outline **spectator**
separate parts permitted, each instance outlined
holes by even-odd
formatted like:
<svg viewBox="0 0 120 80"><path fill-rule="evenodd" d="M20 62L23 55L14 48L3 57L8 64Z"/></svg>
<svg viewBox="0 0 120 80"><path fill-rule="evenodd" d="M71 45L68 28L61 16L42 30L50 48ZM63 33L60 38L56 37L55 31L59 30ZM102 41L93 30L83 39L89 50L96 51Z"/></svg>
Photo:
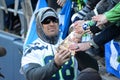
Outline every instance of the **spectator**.
<svg viewBox="0 0 120 80"><path fill-rule="evenodd" d="M79 74L79 67L76 60L74 56L71 56L71 54L69 50L59 49L61 50L56 51L56 49L58 46L62 41L59 37L59 31L58 22L59 24L57 13L52 8L46 7L45 8L41 8L36 14L36 19L37 31L39 38L38 38L31 44L29 44L23 52L23 56L21 62L21 67L24 74L27 79L28 80L49 80L53 79L58 80L77 80L77 78L81 80L82 79L78 78L80 76L76 76ZM85 73L87 74L81 74L84 76L89 75L89 80L101 80L101 78L97 71L91 68L86 71L85 69ZM91 72L90 76L89 73L89 72ZM97 66L95 65L93 64L93 66Z"/></svg>

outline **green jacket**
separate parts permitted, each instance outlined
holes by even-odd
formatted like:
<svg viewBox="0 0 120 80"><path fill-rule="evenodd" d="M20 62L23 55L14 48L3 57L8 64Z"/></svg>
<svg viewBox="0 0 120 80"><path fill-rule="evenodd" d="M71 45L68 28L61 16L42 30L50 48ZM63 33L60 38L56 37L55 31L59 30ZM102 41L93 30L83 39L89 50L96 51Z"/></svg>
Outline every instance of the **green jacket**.
<svg viewBox="0 0 120 80"><path fill-rule="evenodd" d="M116 22L120 22L120 1L119 3L115 5L112 9L107 12L105 12L105 15L108 21L112 23Z"/></svg>

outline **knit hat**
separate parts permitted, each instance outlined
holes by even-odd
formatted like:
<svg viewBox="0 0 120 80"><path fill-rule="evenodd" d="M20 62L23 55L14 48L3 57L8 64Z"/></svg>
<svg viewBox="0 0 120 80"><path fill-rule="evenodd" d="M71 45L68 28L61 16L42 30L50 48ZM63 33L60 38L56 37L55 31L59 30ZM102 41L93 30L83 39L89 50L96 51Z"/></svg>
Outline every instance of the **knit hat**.
<svg viewBox="0 0 120 80"><path fill-rule="evenodd" d="M79 75L78 78L78 80L102 80L102 79L98 72L95 70L91 68L87 68L83 70L82 70Z"/></svg>

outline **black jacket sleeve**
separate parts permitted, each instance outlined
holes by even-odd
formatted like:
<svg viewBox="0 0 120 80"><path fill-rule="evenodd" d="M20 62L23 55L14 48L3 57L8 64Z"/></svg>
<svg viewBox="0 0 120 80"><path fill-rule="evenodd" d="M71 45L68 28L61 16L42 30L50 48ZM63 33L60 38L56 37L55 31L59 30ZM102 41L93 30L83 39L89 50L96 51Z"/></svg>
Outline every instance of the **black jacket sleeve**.
<svg viewBox="0 0 120 80"><path fill-rule="evenodd" d="M99 69L98 64L96 59L95 59L91 56L85 52L84 51L80 51L76 53L78 54L75 55L75 57L78 63L78 69L81 71L89 67L90 68L92 68L98 71Z"/></svg>
<svg viewBox="0 0 120 80"><path fill-rule="evenodd" d="M55 64L54 60L52 61L46 65L42 67L41 65L35 63L31 63L26 65L22 67L22 69L27 80L48 80L53 77L51 76L56 73L59 69Z"/></svg>
<svg viewBox="0 0 120 80"><path fill-rule="evenodd" d="M119 27L114 24L115 25L112 25L108 27L101 31L101 33L93 37L93 41L99 46L101 46L113 39L119 36L120 34L120 27Z"/></svg>

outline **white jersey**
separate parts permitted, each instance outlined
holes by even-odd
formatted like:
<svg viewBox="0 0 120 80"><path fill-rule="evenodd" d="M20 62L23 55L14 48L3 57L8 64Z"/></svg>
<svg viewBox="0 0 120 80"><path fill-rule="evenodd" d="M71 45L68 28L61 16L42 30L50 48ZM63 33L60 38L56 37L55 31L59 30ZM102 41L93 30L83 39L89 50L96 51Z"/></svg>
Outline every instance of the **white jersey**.
<svg viewBox="0 0 120 80"><path fill-rule="evenodd" d="M56 54L56 49L60 43L58 40L59 43L55 45L49 44L44 42L38 38L38 39L33 42L33 44L31 44L25 48L22 59L21 64L23 66L30 63L35 63L39 64L44 67L44 66L52 60L53 60L54 56L55 52ZM60 80L76 80L78 72L78 65L76 59L72 56L70 60L64 64L60 70L55 74L54 73L53 78L52 80L57 80L55 79Z"/></svg>

